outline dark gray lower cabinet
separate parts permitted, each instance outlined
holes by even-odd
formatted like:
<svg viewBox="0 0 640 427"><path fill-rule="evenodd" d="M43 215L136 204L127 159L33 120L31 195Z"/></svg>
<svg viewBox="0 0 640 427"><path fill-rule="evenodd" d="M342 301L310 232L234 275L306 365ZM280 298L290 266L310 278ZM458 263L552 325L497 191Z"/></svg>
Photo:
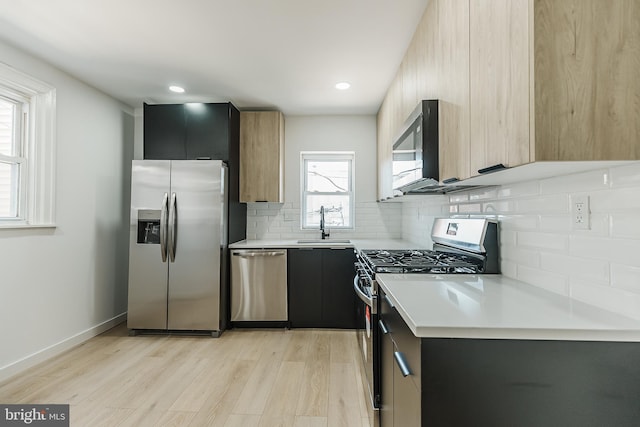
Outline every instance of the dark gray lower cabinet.
<svg viewBox="0 0 640 427"><path fill-rule="evenodd" d="M420 340L413 335L391 303L385 298L385 294L381 290L380 297L380 318L378 327L381 334L381 406L380 410L381 426L416 427L421 426L420 355Z"/></svg>
<svg viewBox="0 0 640 427"><path fill-rule="evenodd" d="M337 328L350 329L355 328L356 317L355 312L356 297L353 288L354 267L355 255L352 248L337 249L321 248L288 249L288 265L289 319L291 327L326 328Z"/></svg>
<svg viewBox="0 0 640 427"><path fill-rule="evenodd" d="M322 266L321 261L322 253L320 249L308 248L303 249L288 249L287 264L289 319L291 327L318 327L322 318Z"/></svg>
<svg viewBox="0 0 640 427"><path fill-rule="evenodd" d="M637 401L640 391L640 343L626 342L527 340L420 338L407 339L406 334L407 326L398 324L399 313L385 300L383 293L380 299L380 317L388 334L382 336L381 368L382 372L382 391L381 427L397 426L464 427L472 426L521 427L559 426L568 427L607 426L626 427L637 426L640 418L640 406ZM410 376L404 378L394 355L398 350L411 371Z"/></svg>

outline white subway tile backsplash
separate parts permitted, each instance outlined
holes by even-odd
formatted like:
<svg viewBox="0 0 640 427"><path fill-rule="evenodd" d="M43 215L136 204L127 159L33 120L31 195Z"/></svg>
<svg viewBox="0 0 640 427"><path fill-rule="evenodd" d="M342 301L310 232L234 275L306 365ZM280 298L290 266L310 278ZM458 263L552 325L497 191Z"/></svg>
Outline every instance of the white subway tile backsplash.
<svg viewBox="0 0 640 427"><path fill-rule="evenodd" d="M497 196L497 187L489 187L487 188L482 188L469 191L469 201L485 200L490 199L495 199Z"/></svg>
<svg viewBox="0 0 640 427"><path fill-rule="evenodd" d="M569 284L568 277L564 275L548 272L542 270L519 265L517 266L517 279L561 295L569 295Z"/></svg>
<svg viewBox="0 0 640 427"><path fill-rule="evenodd" d="M553 232L570 233L572 229L572 223L570 215L542 215L539 217L540 223L540 231L545 232Z"/></svg>
<svg viewBox="0 0 640 427"><path fill-rule="evenodd" d="M540 186L538 181L532 181L530 182L523 182L505 185L498 188L497 193L497 197L502 199L507 198L517 197L538 196L540 193Z"/></svg>
<svg viewBox="0 0 640 427"><path fill-rule="evenodd" d="M622 264L633 266L640 267L640 240L609 238L603 237L595 238L579 236L570 236L570 254L574 256L582 257L590 259L603 259Z"/></svg>
<svg viewBox="0 0 640 427"><path fill-rule="evenodd" d="M613 189L609 191L601 191L590 193L590 203L591 211L605 213L625 211L636 210L636 211L640 210L640 188L635 187L633 188L629 188Z"/></svg>
<svg viewBox="0 0 640 427"><path fill-rule="evenodd" d="M540 258L540 266L543 270L566 275L572 277L585 278L595 283L604 284L608 284L610 275L609 270L609 262L602 260L587 259L560 254L541 253Z"/></svg>
<svg viewBox="0 0 640 427"><path fill-rule="evenodd" d="M316 235L315 231L300 229L300 208L299 203L255 203L248 206L247 238L268 239L274 238L281 239L312 238ZM355 225L353 230L331 230L332 236L341 235L347 238L366 238L370 237L385 238L400 238L402 233L402 204L382 204L374 202L355 202Z"/></svg>
<svg viewBox="0 0 640 427"><path fill-rule="evenodd" d="M482 210L487 213L498 213L502 214L511 213L515 213L516 209L516 203L512 200L495 200L488 202L484 202Z"/></svg>
<svg viewBox="0 0 640 427"><path fill-rule="evenodd" d="M469 199L469 194L465 192L451 194L449 194L449 203L453 204L456 203L467 202Z"/></svg>
<svg viewBox="0 0 640 427"><path fill-rule="evenodd" d="M514 261L506 260L502 259L500 265L500 271L502 275L515 279L517 278L517 265Z"/></svg>
<svg viewBox="0 0 640 427"><path fill-rule="evenodd" d="M529 198L518 199L516 203L516 207L515 211L520 214L525 213L552 214L555 213L569 213L569 198L567 194L558 194L554 195L542 196L534 198L529 197Z"/></svg>
<svg viewBox="0 0 640 427"><path fill-rule="evenodd" d="M500 222L500 230L534 230L538 229L539 218L538 215L509 215L502 218Z"/></svg>
<svg viewBox="0 0 640 427"><path fill-rule="evenodd" d="M478 213L482 212L482 205L479 203L475 203L471 204L460 204L458 208L458 212L462 214L467 213Z"/></svg>
<svg viewBox="0 0 640 427"><path fill-rule="evenodd" d="M611 214L611 236L617 238L640 239L640 211L633 213L617 213ZM640 199L640 194L638 196Z"/></svg>
<svg viewBox="0 0 640 427"><path fill-rule="evenodd" d="M506 245L501 245L501 256L502 260L510 261L518 265L528 266L529 267L540 268L540 261L541 255L539 251L521 248L521 247Z"/></svg>
<svg viewBox="0 0 640 427"><path fill-rule="evenodd" d="M501 228L499 234L500 244L501 248L503 246L516 246L517 240L517 232L512 230L504 229Z"/></svg>
<svg viewBox="0 0 640 427"><path fill-rule="evenodd" d="M615 188L618 187L625 187L629 186L640 187L640 162L633 162L632 164L610 169L610 176L611 186Z"/></svg>
<svg viewBox="0 0 640 427"><path fill-rule="evenodd" d="M540 181L540 189L542 195L550 194L565 193L594 191L609 188L608 175L608 169L597 170L561 176L545 179Z"/></svg>
<svg viewBox="0 0 640 427"><path fill-rule="evenodd" d="M526 247L535 248L546 251L557 252L566 252L568 248L568 236L560 234L520 231L522 232L517 232L517 245Z"/></svg>
<svg viewBox="0 0 640 427"><path fill-rule="evenodd" d="M616 288L625 289L640 294L640 267L611 263L611 285Z"/></svg>

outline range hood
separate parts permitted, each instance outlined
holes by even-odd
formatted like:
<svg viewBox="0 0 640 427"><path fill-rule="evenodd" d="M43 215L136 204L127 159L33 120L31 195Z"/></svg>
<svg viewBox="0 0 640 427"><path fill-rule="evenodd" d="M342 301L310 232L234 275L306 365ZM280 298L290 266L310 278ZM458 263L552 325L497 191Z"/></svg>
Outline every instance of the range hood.
<svg viewBox="0 0 640 427"><path fill-rule="evenodd" d="M442 184L434 179L430 178L422 178L408 185L395 189L405 195L417 195L421 194L425 195L430 194L444 194L484 187L480 185L466 185L446 184Z"/></svg>

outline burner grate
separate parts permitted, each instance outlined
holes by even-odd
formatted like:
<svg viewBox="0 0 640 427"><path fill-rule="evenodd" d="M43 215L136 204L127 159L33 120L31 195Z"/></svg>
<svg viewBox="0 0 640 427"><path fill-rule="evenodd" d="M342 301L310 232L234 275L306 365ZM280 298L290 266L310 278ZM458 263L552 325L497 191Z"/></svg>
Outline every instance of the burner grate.
<svg viewBox="0 0 640 427"><path fill-rule="evenodd" d="M361 251L364 259L374 272L381 273L463 273L468 274L479 273L483 271L483 263L482 259L478 259L461 254L428 250L420 250L411 249L407 250L365 250Z"/></svg>

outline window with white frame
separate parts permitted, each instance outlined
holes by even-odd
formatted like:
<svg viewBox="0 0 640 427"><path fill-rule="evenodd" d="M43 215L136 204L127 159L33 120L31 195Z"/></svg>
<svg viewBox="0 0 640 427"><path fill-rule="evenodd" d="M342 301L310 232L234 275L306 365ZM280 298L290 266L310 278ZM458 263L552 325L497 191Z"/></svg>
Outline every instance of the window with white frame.
<svg viewBox="0 0 640 427"><path fill-rule="evenodd" d="M355 154L351 152L301 152L301 185L302 189L301 200L302 229L319 228L321 207L323 208L326 228L345 229L354 228L354 166Z"/></svg>
<svg viewBox="0 0 640 427"><path fill-rule="evenodd" d="M48 85L8 66L0 63L0 227L53 226L54 219L55 103L55 89Z"/></svg>
<svg viewBox="0 0 640 427"><path fill-rule="evenodd" d="M25 168L22 145L23 136L22 127L24 113L24 100L3 96L0 91L0 219L15 219L20 217L24 211L21 201L25 192L20 188L23 181L20 178Z"/></svg>

